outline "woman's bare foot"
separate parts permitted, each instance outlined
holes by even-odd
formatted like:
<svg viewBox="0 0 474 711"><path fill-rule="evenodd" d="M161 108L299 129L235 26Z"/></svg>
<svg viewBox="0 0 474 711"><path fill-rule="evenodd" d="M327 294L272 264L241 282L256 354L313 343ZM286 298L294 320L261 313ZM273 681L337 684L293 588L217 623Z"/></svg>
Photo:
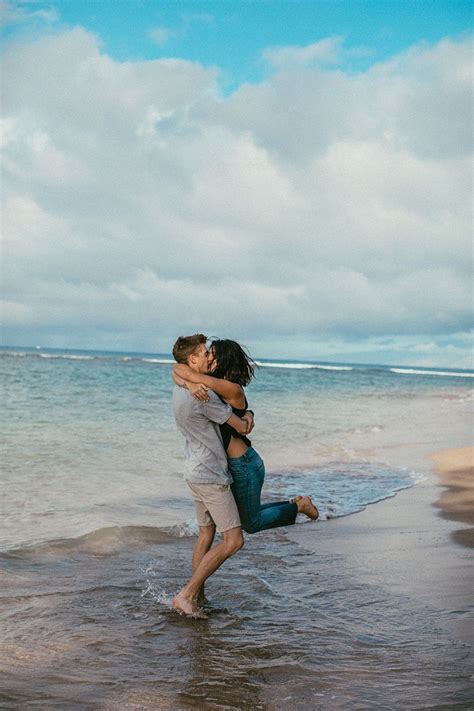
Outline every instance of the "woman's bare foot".
<svg viewBox="0 0 474 711"><path fill-rule="evenodd" d="M196 601L192 598L187 597L182 590L172 599L172 606L180 613L190 617L202 619L206 619L207 615L199 608Z"/></svg>
<svg viewBox="0 0 474 711"><path fill-rule="evenodd" d="M309 496L305 496L300 498L297 502L298 512L306 515L312 520L317 520L319 516L319 512L317 508L313 503Z"/></svg>

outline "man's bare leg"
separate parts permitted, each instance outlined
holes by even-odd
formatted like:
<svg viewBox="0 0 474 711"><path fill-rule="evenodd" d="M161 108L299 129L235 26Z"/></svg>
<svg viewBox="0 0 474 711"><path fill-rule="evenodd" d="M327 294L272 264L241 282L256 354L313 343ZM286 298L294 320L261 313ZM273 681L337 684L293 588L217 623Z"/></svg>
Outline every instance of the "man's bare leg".
<svg viewBox="0 0 474 711"><path fill-rule="evenodd" d="M209 550L202 558L191 578L178 594L172 599L172 605L179 611L187 615L194 616L198 616L199 610L197 599L200 590L206 580L230 557L242 548L244 542L240 526L223 532L223 540L218 544Z"/></svg>
<svg viewBox="0 0 474 711"><path fill-rule="evenodd" d="M215 525L199 526L199 535L193 552L192 563L192 572L195 573L203 557L211 548L215 535ZM200 605L204 604L206 600L204 590L204 583L198 593L197 603Z"/></svg>

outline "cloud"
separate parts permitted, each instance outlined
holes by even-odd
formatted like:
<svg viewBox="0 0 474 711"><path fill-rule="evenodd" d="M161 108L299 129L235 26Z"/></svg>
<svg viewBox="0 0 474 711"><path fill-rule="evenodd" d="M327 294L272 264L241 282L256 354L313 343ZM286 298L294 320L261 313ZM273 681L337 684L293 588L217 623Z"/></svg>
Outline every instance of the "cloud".
<svg viewBox="0 0 474 711"><path fill-rule="evenodd" d="M44 23L51 24L57 21L59 18L58 12L55 8L40 1L31 0L19 0L16 2L8 0L2 0L0 3L0 22L2 25L19 24Z"/></svg>
<svg viewBox="0 0 474 711"><path fill-rule="evenodd" d="M150 29L148 34L151 40L156 44L161 47L165 45L170 39L176 36L176 32L169 28L165 27L155 27Z"/></svg>
<svg viewBox="0 0 474 711"><path fill-rule="evenodd" d="M263 59L274 68L278 70L287 70L313 67L330 67L343 64L346 60L351 59L371 56L374 52L367 47L350 48L344 47L344 36L335 35L307 45L292 45L267 47L262 53Z"/></svg>
<svg viewBox="0 0 474 711"><path fill-rule="evenodd" d="M215 23L215 16L209 13L204 13L182 13L181 17L183 22L186 27L188 27L193 24L197 24L212 25Z"/></svg>
<svg viewBox="0 0 474 711"><path fill-rule="evenodd" d="M180 17L180 21L175 28L160 26L151 28L148 33L149 38L157 45L161 48L171 40L175 38L182 38L186 37L194 25L213 25L215 20L211 14L205 13L182 13Z"/></svg>
<svg viewBox="0 0 474 711"><path fill-rule="evenodd" d="M287 46L276 46L267 48L263 51L262 55L264 59L276 68L303 67L319 65L333 65L338 63L341 59L343 51L343 37L339 36L333 36L308 45L302 46L291 45Z"/></svg>
<svg viewBox="0 0 474 711"><path fill-rule="evenodd" d="M394 352L396 340L436 346L412 352L413 358L455 357L461 363L471 319L471 245L470 40L445 40L434 46L419 46L356 75L304 66L284 66L260 85L245 85L225 100L219 93L217 70L182 60L119 62L104 54L97 36L78 28L34 41L9 45L4 56L3 146L4 174L4 292L8 342L18 342L25 330L45 345L81 345L156 350L168 347L176 334L200 330L239 337L262 356L271 347L302 355L309 346L342 353L351 342L356 350L387 337ZM455 351L446 350L448 338L459 338Z"/></svg>

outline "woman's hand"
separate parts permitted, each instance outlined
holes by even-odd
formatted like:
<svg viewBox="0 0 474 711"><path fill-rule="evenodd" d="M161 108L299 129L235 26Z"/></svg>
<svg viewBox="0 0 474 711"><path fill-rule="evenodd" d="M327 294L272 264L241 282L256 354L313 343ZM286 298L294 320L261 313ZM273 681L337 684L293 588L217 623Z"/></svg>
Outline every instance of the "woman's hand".
<svg viewBox="0 0 474 711"><path fill-rule="evenodd" d="M202 402L206 402L210 399L207 391L207 387L201 383L196 384L196 383L189 382L183 379L178 376L173 368L172 377L177 386L190 390L188 391L198 400Z"/></svg>
<svg viewBox="0 0 474 711"><path fill-rule="evenodd" d="M202 402L206 402L209 401L208 388L202 383L198 384L187 382L186 385L187 389L190 391L194 398Z"/></svg>

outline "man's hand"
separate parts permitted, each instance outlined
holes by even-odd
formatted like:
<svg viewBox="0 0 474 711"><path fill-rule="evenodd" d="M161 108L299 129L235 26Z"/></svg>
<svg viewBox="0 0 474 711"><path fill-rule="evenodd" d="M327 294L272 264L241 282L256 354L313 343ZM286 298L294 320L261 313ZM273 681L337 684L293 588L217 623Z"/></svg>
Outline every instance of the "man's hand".
<svg viewBox="0 0 474 711"><path fill-rule="evenodd" d="M246 435L248 431L248 421L241 418L234 414L232 414L227 421L227 423L241 435Z"/></svg>
<svg viewBox="0 0 474 711"><path fill-rule="evenodd" d="M247 432L244 434L250 434L254 427L254 416L252 412L248 411L246 411L242 418L244 420L248 423Z"/></svg>
<svg viewBox="0 0 474 711"><path fill-rule="evenodd" d="M190 391L194 398L202 402L206 402L209 401L208 388L203 384L195 384L187 381L186 386L189 391Z"/></svg>

